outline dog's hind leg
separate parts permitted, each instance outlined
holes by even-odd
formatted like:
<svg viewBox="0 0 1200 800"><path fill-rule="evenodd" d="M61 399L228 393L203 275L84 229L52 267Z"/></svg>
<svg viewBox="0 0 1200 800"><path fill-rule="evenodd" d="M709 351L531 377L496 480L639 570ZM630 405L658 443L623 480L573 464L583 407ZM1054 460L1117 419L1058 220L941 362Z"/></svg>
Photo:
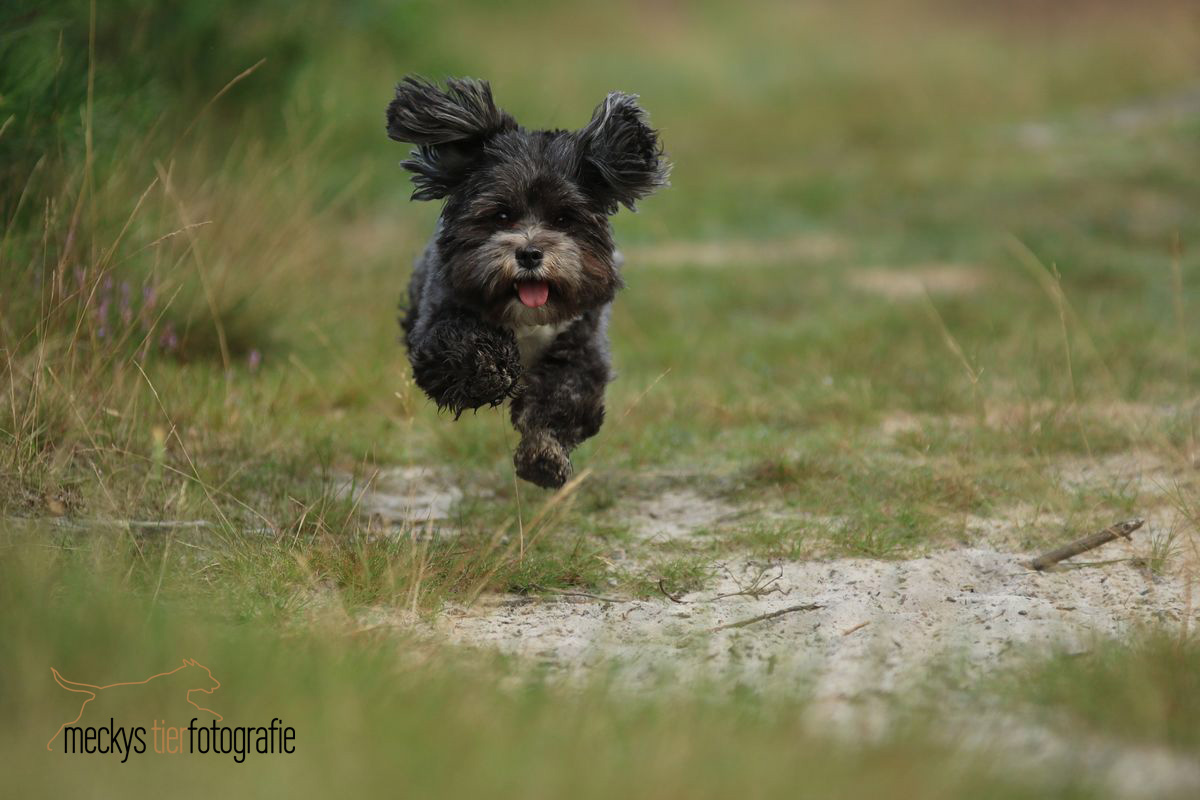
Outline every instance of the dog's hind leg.
<svg viewBox="0 0 1200 800"><path fill-rule="evenodd" d="M514 455L514 463L518 477L545 488L559 488L570 478L572 470L569 454L578 445L598 432L604 419L604 392L611 375L605 332L605 312L592 312L580 319L554 341L536 364L526 372L523 392L513 399L511 406L513 424L521 434L521 440Z"/></svg>

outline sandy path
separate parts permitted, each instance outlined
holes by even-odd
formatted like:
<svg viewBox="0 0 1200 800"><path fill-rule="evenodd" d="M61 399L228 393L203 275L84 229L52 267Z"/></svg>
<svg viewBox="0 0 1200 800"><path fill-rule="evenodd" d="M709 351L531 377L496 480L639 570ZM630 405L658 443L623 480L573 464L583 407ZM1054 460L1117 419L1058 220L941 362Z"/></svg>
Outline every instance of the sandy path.
<svg viewBox="0 0 1200 800"><path fill-rule="evenodd" d="M1024 567L1030 555L1004 550L1006 537L982 536L987 542L904 560L849 558L770 563L732 556L720 564L710 585L675 602L666 597L612 602L579 596L484 596L472 607L448 606L431 626L439 635L461 644L489 646L542 663L563 676L580 679L601 665L634 686L652 685L663 679L717 678L811 693L817 703L859 702L865 698L892 695L928 678L931 669L952 666L960 680L971 680L1024 656L1054 647L1083 651L1098 637L1120 637L1141 624L1179 625L1187 615L1200 626L1200 610L1188 600L1187 581L1179 574L1158 575L1128 561L1042 573ZM737 523L739 508L689 489L674 488L633 503L627 518L634 540L612 556L629 569L647 568L658 548L701 541L710 527ZM364 513L417 530L434 523L444 527L462 493L434 469L410 467L381 472L359 497ZM1154 514L1132 542L1112 542L1093 556L1107 562L1146 555L1147 544L1177 522L1168 515ZM709 629L800 604L816 604L818 608L790 613L742 627L713 632ZM1062 480L1088 481L1092 473L1068 469ZM745 592L755 584L769 593Z"/></svg>
<svg viewBox="0 0 1200 800"><path fill-rule="evenodd" d="M1156 577L1127 564L1049 573L1030 572L1016 555L966 547L905 561L846 559L780 564L767 573L782 591L759 597L718 597L750 585L762 567L749 561L734 565L712 588L682 598L614 603L581 598L534 599L514 596L490 599L470 609L449 608L439 624L440 630L457 643L493 646L576 674L603 663L638 684L664 677L720 676L756 685L778 683L811 691L816 700L853 700L880 693L890 694L925 678L929 669L950 659L968 677L997 668L1019 651L1055 646L1084 651L1095 636L1119 636L1140 623L1180 621L1188 609L1182 580ZM807 603L821 608L794 612L739 628L709 633L709 628ZM1129 545L1112 545L1111 558Z"/></svg>
<svg viewBox="0 0 1200 800"><path fill-rule="evenodd" d="M381 609L362 622L412 628L465 646L494 648L540 666L567 682L607 675L629 691L664 690L706 682L809 697L808 713L815 728L857 738L884 733L914 691L938 686L938 731L951 746L995 756L1007 773L1017 764L1025 774L1088 774L1123 797L1200 794L1200 763L1164 748L1138 746L1081 731L1069 735L1049 729L1023 709L981 708L965 689L1023 658L1056 649L1083 653L1103 639L1122 638L1141 625L1200 625L1200 610L1189 596L1188 568L1158 575L1131 560L1146 557L1150 542L1181 532L1179 515L1159 509L1131 542L1116 541L1084 558L1105 564L1038 573L1024 566L1032 554L1015 552L1010 522L993 518L972 526L974 545L905 560L846 558L768 563L734 555L721 563L706 589L673 600L665 596L644 600L558 594L484 596L473 607L449 606L430 621ZM611 556L625 568L649 570L656 552L702 544L709 530L737 525L744 508L678 486L633 502L624 518L634 535ZM462 494L432 472L411 468L385 473L362 499L364 512L408 528L444 521ZM1060 478L1066 485L1133 484L1153 498L1165 484L1161 466L1129 458L1107 463L1064 464ZM721 627L802 605L811 606L738 627Z"/></svg>

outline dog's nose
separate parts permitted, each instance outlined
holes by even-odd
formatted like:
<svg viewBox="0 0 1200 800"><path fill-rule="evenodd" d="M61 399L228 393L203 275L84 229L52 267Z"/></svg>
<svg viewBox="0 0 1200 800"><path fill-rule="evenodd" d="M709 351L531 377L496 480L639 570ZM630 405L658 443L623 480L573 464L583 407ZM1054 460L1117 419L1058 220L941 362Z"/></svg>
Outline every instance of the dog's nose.
<svg viewBox="0 0 1200 800"><path fill-rule="evenodd" d="M516 258L519 265L523 268L529 270L533 270L540 267L543 259L543 252L540 248L530 245L516 250Z"/></svg>

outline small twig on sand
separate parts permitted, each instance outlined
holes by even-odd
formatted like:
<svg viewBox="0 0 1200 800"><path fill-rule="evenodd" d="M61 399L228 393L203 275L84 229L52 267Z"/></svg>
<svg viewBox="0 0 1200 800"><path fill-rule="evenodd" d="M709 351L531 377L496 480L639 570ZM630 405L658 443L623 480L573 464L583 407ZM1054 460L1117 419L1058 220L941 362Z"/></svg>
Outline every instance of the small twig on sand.
<svg viewBox="0 0 1200 800"><path fill-rule="evenodd" d="M631 599L617 598L598 595L582 591L566 590L543 586L536 584L530 584L529 588L534 590L547 592L563 596L576 597L598 600L603 602L618 603L635 602Z"/></svg>
<svg viewBox="0 0 1200 800"><path fill-rule="evenodd" d="M825 607L817 603L806 603L791 606L772 612L741 620L716 626L708 629L707 633L713 633L729 629L739 628L794 612L815 610Z"/></svg>
<svg viewBox="0 0 1200 800"><path fill-rule="evenodd" d="M1143 526L1144 519L1133 519L1117 523L1093 534L1080 538L1058 548L1049 551L1028 562L1028 568L1038 571L1044 570L1064 560L1096 548L1118 538L1130 539L1130 534Z"/></svg>
<svg viewBox="0 0 1200 800"><path fill-rule="evenodd" d="M739 580L726 566L723 567L726 573L738 587L738 591L719 594L714 597L713 601L736 596L747 596L757 599L767 595L777 593L781 595L788 595L790 591L785 591L776 583L783 577L783 567L779 564L777 574L767 577L771 567L762 567L748 585Z"/></svg>
<svg viewBox="0 0 1200 800"><path fill-rule="evenodd" d="M1068 564L1063 564L1062 567L1078 568L1107 566L1120 563L1128 563L1136 567L1145 567L1146 563L1145 559L1138 557L1131 557L1127 558L1122 558L1097 561L1074 561Z"/></svg>
<svg viewBox="0 0 1200 800"><path fill-rule="evenodd" d="M871 621L867 620L851 627L840 634L843 636L848 636L865 627L869 625Z"/></svg>
<svg viewBox="0 0 1200 800"><path fill-rule="evenodd" d="M682 595L677 596L670 593L664 586L664 579L660 578L657 583L657 586L664 596L673 602L679 604L686 604L686 601L682 600Z"/></svg>

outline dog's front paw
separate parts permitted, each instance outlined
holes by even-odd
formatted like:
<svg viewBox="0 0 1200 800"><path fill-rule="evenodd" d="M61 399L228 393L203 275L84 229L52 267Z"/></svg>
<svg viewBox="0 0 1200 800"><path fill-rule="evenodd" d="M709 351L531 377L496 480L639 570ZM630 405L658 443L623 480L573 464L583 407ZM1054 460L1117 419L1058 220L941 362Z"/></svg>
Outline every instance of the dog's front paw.
<svg viewBox="0 0 1200 800"><path fill-rule="evenodd" d="M567 450L551 435L544 433L539 433L526 436L521 441L514 456L514 464L518 477L543 488L553 489L561 488L571 476L572 468Z"/></svg>
<svg viewBox="0 0 1200 800"><path fill-rule="evenodd" d="M487 327L472 321L453 319L440 324L430 334L430 345L409 354L417 384L443 409L451 410L457 419L465 410L498 405L516 393L522 373L516 339L510 331Z"/></svg>
<svg viewBox="0 0 1200 800"><path fill-rule="evenodd" d="M473 367L475 390L492 405L497 405L515 394L523 373L518 346L512 332L503 329L481 328L473 332L467 345L475 356Z"/></svg>

